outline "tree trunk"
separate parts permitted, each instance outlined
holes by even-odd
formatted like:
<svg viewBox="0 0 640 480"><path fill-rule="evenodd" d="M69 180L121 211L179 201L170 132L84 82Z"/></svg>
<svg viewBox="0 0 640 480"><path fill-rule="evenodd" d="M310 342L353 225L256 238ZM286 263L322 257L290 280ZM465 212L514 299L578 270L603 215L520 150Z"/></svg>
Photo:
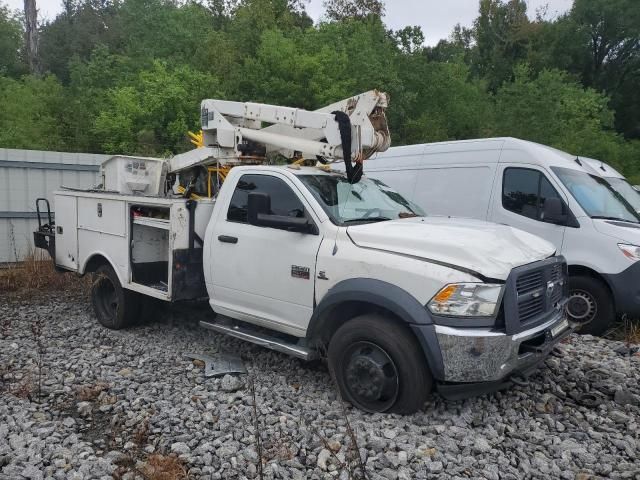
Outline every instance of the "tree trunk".
<svg viewBox="0 0 640 480"><path fill-rule="evenodd" d="M24 0L25 26L25 41L26 51L29 68L30 73L35 74L39 73L38 56L38 41L37 18L36 0Z"/></svg>

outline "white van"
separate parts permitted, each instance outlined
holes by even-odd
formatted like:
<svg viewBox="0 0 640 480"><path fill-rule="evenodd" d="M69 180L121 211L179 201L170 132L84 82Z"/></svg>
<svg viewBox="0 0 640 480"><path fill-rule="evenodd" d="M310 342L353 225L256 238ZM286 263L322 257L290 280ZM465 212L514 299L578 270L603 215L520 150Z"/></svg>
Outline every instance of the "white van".
<svg viewBox="0 0 640 480"><path fill-rule="evenodd" d="M618 314L640 316L640 215L628 202L614 192L609 183L582 164L579 158L546 146L513 138L496 138L396 147L366 162L365 169L369 177L376 178L392 187L432 215L467 217L509 225L537 235L553 243L569 264L570 288L569 315L573 320L582 324L582 332L602 334Z"/></svg>
<svg viewBox="0 0 640 480"><path fill-rule="evenodd" d="M603 178L628 202L632 205L637 212L640 212L640 192L638 192L634 186L632 186L624 176L609 165L599 160L583 157L579 157L581 162L588 167L592 168L595 173Z"/></svg>

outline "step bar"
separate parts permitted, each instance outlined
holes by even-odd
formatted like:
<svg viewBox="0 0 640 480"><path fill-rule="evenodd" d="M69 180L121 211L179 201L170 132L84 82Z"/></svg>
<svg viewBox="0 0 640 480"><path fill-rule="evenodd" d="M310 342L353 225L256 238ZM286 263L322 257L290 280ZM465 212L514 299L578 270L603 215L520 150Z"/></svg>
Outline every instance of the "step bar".
<svg viewBox="0 0 640 480"><path fill-rule="evenodd" d="M207 321L201 320L199 326L262 346L266 348L293 356L301 359L307 361L315 359L319 357L316 351L304 346L293 343L289 343L283 340L244 326L217 321Z"/></svg>

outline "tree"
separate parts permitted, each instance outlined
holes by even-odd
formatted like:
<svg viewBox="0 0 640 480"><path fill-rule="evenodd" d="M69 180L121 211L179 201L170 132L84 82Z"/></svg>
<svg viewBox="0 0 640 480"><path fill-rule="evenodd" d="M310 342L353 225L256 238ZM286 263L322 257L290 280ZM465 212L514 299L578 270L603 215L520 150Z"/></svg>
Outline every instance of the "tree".
<svg viewBox="0 0 640 480"><path fill-rule="evenodd" d="M216 78L197 71L187 66L170 67L164 62L154 61L151 67L138 73L131 83L109 90L104 106L95 120L93 131L104 152L111 153L162 155L187 150L186 132L197 128L199 121L199 105L201 100L208 97L220 97L219 83Z"/></svg>
<svg viewBox="0 0 640 480"><path fill-rule="evenodd" d="M327 16L332 20L341 20L349 18L364 18L371 15L381 17L384 15L385 11L384 3L380 0L325 0L324 4Z"/></svg>
<svg viewBox="0 0 640 480"><path fill-rule="evenodd" d="M461 62L426 62L420 57L405 59L401 77L404 93L402 119L398 119L392 113L393 125L392 136L394 144L403 143L418 143L483 137L491 133L492 117L492 105L482 82L470 79L470 69ZM396 109L393 103L392 111Z"/></svg>
<svg viewBox="0 0 640 480"><path fill-rule="evenodd" d="M530 140L559 148L574 154L606 159L616 156L615 150L619 147L621 139L612 132L613 122L613 112L609 109L607 97L591 88L585 88L566 74L558 70L544 70L537 75L533 74L527 66L516 67L515 82L503 86L496 94L496 134L500 136L512 136Z"/></svg>
<svg viewBox="0 0 640 480"><path fill-rule="evenodd" d="M640 88L640 2L633 0L576 0L569 16L578 35L576 41L585 46L582 68L582 79L585 84L600 89L612 97L612 105L618 112L616 126L630 138L640 138L640 99L636 93Z"/></svg>
<svg viewBox="0 0 640 480"><path fill-rule="evenodd" d="M25 44L26 54L30 72L34 74L39 72L38 55L38 34L37 15L36 0L24 0L25 30Z"/></svg>
<svg viewBox="0 0 640 480"><path fill-rule="evenodd" d="M505 4L500 0L480 0L479 16L474 23L474 39L476 43L476 57L474 63L474 68L477 74L486 79L490 90L494 91L503 83L512 78L514 66L526 57L528 37L525 33L529 22L527 15L527 6L525 0L508 0Z"/></svg>
<svg viewBox="0 0 640 480"><path fill-rule="evenodd" d="M18 80L0 77L0 142L0 146L7 148L14 148L52 150L64 150L64 145L60 122L63 100L63 88L54 76L48 76L41 79L30 75Z"/></svg>
<svg viewBox="0 0 640 480"><path fill-rule="evenodd" d="M82 2L65 4L66 9L52 21L42 26L40 36L40 44L39 53L42 71L53 73L65 84L69 81L69 70L70 62L75 58L82 60L87 60L98 45L120 45L125 42L126 34L121 32L117 27L112 28L113 20L118 13L117 7L109 2L101 2L90 0L86 0Z"/></svg>
<svg viewBox="0 0 640 480"><path fill-rule="evenodd" d="M464 27L457 23L453 31L448 40L440 40L436 46L427 49L427 58L432 61L445 62L463 62L467 65L472 65L473 45L473 37L474 33L472 29Z"/></svg>
<svg viewBox="0 0 640 480"><path fill-rule="evenodd" d="M7 75L16 77L24 72L24 65L21 58L21 53L23 33L22 22L4 6L0 4L0 75Z"/></svg>
<svg viewBox="0 0 640 480"><path fill-rule="evenodd" d="M394 36L401 50L405 53L409 54L414 53L423 48L423 46L425 39L424 35L420 26L408 26L395 32Z"/></svg>

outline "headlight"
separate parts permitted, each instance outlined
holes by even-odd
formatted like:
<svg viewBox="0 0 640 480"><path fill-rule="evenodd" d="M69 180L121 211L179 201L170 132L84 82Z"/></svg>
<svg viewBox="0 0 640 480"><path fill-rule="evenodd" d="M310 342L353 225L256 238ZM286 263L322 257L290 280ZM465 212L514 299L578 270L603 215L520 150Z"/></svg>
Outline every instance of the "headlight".
<svg viewBox="0 0 640 480"><path fill-rule="evenodd" d="M503 286L496 284L474 283L460 283L456 284L449 284L444 287L432 298L428 304L428 309L433 313L437 315L471 317L479 317L494 316L497 312L499 301Z"/></svg>
<svg viewBox="0 0 640 480"><path fill-rule="evenodd" d="M640 247L634 245L624 244L618 244L618 246L624 255L630 259L634 261L640 260Z"/></svg>

